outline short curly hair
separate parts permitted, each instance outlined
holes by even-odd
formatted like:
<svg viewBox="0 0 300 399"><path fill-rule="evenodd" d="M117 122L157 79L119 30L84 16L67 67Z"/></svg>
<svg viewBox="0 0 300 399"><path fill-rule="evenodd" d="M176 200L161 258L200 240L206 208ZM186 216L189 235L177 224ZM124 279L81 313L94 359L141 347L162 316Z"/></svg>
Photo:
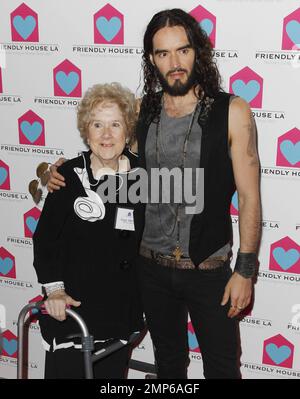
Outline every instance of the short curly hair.
<svg viewBox="0 0 300 399"><path fill-rule="evenodd" d="M127 88L116 82L112 82L114 83L99 84L94 85L88 89L77 107L77 126L81 136L87 145L87 136L89 125L91 121L91 113L95 106L101 103L114 103L118 105L120 109L124 119L126 127L126 135L131 144L134 140L134 130L137 118L137 103L134 94Z"/></svg>

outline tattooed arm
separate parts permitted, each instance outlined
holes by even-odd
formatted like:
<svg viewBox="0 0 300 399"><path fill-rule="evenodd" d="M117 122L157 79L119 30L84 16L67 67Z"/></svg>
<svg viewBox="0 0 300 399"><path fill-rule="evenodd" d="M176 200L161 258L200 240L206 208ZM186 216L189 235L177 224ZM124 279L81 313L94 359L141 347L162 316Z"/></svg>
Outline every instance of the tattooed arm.
<svg viewBox="0 0 300 399"><path fill-rule="evenodd" d="M240 252L256 252L259 244L261 228L260 180L260 166L257 148L257 138L256 125L249 105L242 98L235 98L231 103L229 111L229 143L231 150L232 161L235 181L237 189L239 202L239 218Z"/></svg>
<svg viewBox="0 0 300 399"><path fill-rule="evenodd" d="M260 172L260 167L257 149L256 130L255 122L248 104L240 98L234 98L230 105L229 112L229 141L235 181L237 189L239 202L239 217L240 251L243 253L254 253L257 251L260 238L261 226L260 182L259 170ZM252 290L252 278L246 278L235 272L230 279L226 286L221 304L224 305L230 300L231 305L227 315L231 318L237 316L241 310L248 306L251 300Z"/></svg>

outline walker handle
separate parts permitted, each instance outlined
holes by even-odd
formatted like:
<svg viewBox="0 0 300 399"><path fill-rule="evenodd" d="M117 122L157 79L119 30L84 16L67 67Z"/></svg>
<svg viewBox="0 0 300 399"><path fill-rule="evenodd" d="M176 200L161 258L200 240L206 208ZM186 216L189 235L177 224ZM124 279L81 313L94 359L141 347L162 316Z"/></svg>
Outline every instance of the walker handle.
<svg viewBox="0 0 300 399"><path fill-rule="evenodd" d="M46 315L50 314L48 313L44 304L44 302L40 307L39 305L40 312L45 315ZM70 305L66 305L66 309L70 309L71 307Z"/></svg>
<svg viewBox="0 0 300 399"><path fill-rule="evenodd" d="M74 311L70 309L70 305L66 305L66 314L71 317L76 321L79 326L82 333L82 350L84 357L85 373L86 379L92 379L93 375L91 355L93 348L93 337L89 333L88 329L84 321L81 316ZM18 321L18 351L17 374L17 378L22 380L23 376L23 371L24 355L23 351L24 339L24 329L25 319L27 315L30 310L36 309L40 310L44 314L48 314L45 308L43 310L44 305L44 301L38 301L40 302L31 303L22 308L19 314Z"/></svg>

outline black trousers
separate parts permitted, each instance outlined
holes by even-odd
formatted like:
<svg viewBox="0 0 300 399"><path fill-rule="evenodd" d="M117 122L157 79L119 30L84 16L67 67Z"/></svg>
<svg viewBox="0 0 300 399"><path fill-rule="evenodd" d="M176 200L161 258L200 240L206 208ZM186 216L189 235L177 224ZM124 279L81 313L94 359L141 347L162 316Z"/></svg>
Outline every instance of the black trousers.
<svg viewBox="0 0 300 399"><path fill-rule="evenodd" d="M187 378L187 367L189 363L189 353L187 329L188 311L192 322L199 345L203 361L204 378L241 379L239 368L240 344L237 318L232 319L227 316L230 303L224 306L220 305L224 293L224 289L232 273L229 262L225 262L223 267L213 270L187 270L175 269L159 265L155 260L145 258L140 255L139 266L139 277L145 314L149 330L155 349L155 354L158 370L158 378L166 378L183 379Z"/></svg>
<svg viewBox="0 0 300 399"><path fill-rule="evenodd" d="M73 348L59 349L54 352L46 352L45 365L45 379L85 379L83 354L80 350ZM126 378L130 349L128 345L127 346L94 363L94 379L122 379ZM98 343L95 349L99 350L100 348Z"/></svg>

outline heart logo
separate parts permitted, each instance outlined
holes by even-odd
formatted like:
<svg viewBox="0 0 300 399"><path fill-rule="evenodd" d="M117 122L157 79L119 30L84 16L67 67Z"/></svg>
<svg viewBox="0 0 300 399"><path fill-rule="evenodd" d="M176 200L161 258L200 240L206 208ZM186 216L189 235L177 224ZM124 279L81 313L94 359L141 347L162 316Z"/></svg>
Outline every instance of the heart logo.
<svg viewBox="0 0 300 399"><path fill-rule="evenodd" d="M207 36L210 36L211 32L212 33L214 26L213 22L210 19L206 18L199 22L200 27L206 32Z"/></svg>
<svg viewBox="0 0 300 399"><path fill-rule="evenodd" d="M7 338L3 338L3 347L6 352L9 356L11 356L16 353L17 349L17 340L15 339L8 340Z"/></svg>
<svg viewBox="0 0 300 399"><path fill-rule="evenodd" d="M96 24L98 30L100 34L104 37L107 42L109 42L117 35L121 28L122 23L119 17L113 17L109 20L103 16L102 16L97 19Z"/></svg>
<svg viewBox="0 0 300 399"><path fill-rule="evenodd" d="M32 143L34 143L40 136L42 132L43 128L41 123L37 121L31 124L27 121L22 121L21 126L20 124L21 130L22 132L27 139Z"/></svg>
<svg viewBox="0 0 300 399"><path fill-rule="evenodd" d="M10 272L13 267L13 261L12 259L8 257L4 258L4 259L0 257L0 272L2 275L6 275Z"/></svg>
<svg viewBox="0 0 300 399"><path fill-rule="evenodd" d="M68 74L68 75L64 72L63 71L59 71L58 73L57 71L55 78L60 88L68 95L75 89L78 84L79 80L79 75L78 73L73 71Z"/></svg>
<svg viewBox="0 0 300 399"><path fill-rule="evenodd" d="M33 235L33 233L34 233L39 219L36 219L31 216L30 216L26 218L26 224L29 229Z"/></svg>
<svg viewBox="0 0 300 399"><path fill-rule="evenodd" d="M238 207L238 196L237 191L236 191L233 196L232 199L232 204L236 210L240 209Z"/></svg>
<svg viewBox="0 0 300 399"><path fill-rule="evenodd" d="M266 346L266 351L269 356L276 365L280 364L286 360L290 357L292 351L291 350L288 346L284 345L277 347L277 345L273 343L271 343Z"/></svg>
<svg viewBox="0 0 300 399"><path fill-rule="evenodd" d="M300 23L296 20L290 20L286 25L286 31L289 38L294 44L299 44L300 42Z"/></svg>
<svg viewBox="0 0 300 399"><path fill-rule="evenodd" d="M21 37L25 40L31 35L34 30L36 26L36 19L32 16L27 16L25 19L19 15L13 18L13 25L15 29Z"/></svg>
<svg viewBox="0 0 300 399"><path fill-rule="evenodd" d="M281 142L280 147L281 152L291 165L294 165L300 162L300 141L294 144L291 140L285 140Z"/></svg>
<svg viewBox="0 0 300 399"><path fill-rule="evenodd" d="M193 333L190 331L188 331L188 338L189 346L190 350L194 350L198 348L199 346L195 333Z"/></svg>
<svg viewBox="0 0 300 399"><path fill-rule="evenodd" d="M240 79L236 80L232 83L232 89L235 95L237 95L243 98L248 102L250 102L256 97L260 90L260 84L259 82L255 80L251 80L246 84L243 80Z"/></svg>
<svg viewBox="0 0 300 399"><path fill-rule="evenodd" d="M278 247L274 249L272 253L274 258L283 270L287 270L293 266L295 264L296 264L300 257L300 254L298 250L294 249L294 248L287 251L285 251L282 247Z"/></svg>
<svg viewBox="0 0 300 399"><path fill-rule="evenodd" d="M0 167L0 186L5 182L8 176L8 173L6 169L2 167Z"/></svg>

